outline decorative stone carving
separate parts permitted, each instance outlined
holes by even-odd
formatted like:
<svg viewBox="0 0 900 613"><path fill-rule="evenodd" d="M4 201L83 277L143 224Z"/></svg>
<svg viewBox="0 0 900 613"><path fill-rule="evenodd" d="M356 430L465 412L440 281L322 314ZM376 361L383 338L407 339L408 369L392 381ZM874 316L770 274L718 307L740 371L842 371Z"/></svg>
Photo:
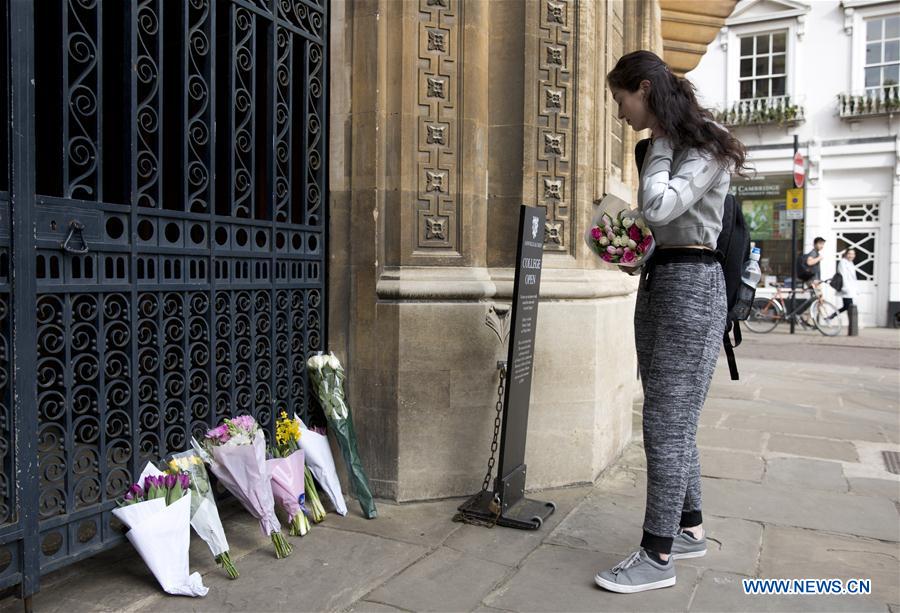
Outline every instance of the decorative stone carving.
<svg viewBox="0 0 900 613"><path fill-rule="evenodd" d="M574 194L572 148L566 145L571 142L574 128L573 105L575 90L573 58L576 22L576 4L574 0L541 0L535 16L537 44L533 75L538 104L534 111L537 117L535 173L537 204L547 208L547 225L545 229L545 249L549 251L567 252L570 248L571 218L570 201Z"/></svg>
<svg viewBox="0 0 900 613"><path fill-rule="evenodd" d="M547 58L546 60L547 64L563 65L563 48L555 46L547 46Z"/></svg>
<svg viewBox="0 0 900 613"><path fill-rule="evenodd" d="M510 323L509 319L510 311L510 305L504 304L496 304L491 304L485 319L485 323L497 336L501 344L505 346L508 338Z"/></svg>
<svg viewBox="0 0 900 613"><path fill-rule="evenodd" d="M412 248L417 251L436 249L444 256L448 250L458 250L459 225L458 204L459 196L458 163L459 139L458 135L459 79L459 67L461 60L461 32L459 27L462 7L461 0L418 0L418 80L419 84L417 146L418 192L416 200L416 238Z"/></svg>
<svg viewBox="0 0 900 613"><path fill-rule="evenodd" d="M544 135L544 152L547 153L562 154L562 147L561 143L562 139L561 135L546 133Z"/></svg>
<svg viewBox="0 0 900 613"><path fill-rule="evenodd" d="M427 131L427 137L426 142L429 144L438 144L442 145L446 144L445 137L446 126L435 125L429 123L426 127Z"/></svg>
<svg viewBox="0 0 900 613"><path fill-rule="evenodd" d="M435 51L446 52L446 36L443 32L432 30L428 30L428 45L427 49L430 51Z"/></svg>
<svg viewBox="0 0 900 613"><path fill-rule="evenodd" d="M426 238L430 240L433 239L444 240L446 239L445 232L445 225L447 220L446 218L432 217L426 217Z"/></svg>
<svg viewBox="0 0 900 613"><path fill-rule="evenodd" d="M444 192L444 180L447 173L439 172L426 171L427 181L426 192Z"/></svg>
<svg viewBox="0 0 900 613"><path fill-rule="evenodd" d="M545 243L554 243L561 246L561 237L560 232L562 225L561 223L546 222L545 227Z"/></svg>

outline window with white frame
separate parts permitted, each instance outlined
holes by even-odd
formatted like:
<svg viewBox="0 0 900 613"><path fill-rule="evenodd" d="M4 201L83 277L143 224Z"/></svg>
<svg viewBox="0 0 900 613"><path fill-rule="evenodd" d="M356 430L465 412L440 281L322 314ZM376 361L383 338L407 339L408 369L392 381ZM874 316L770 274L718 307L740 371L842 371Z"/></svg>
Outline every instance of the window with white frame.
<svg viewBox="0 0 900 613"><path fill-rule="evenodd" d="M787 69L787 30L744 36L740 38L740 63L739 90L741 99L778 97L786 95Z"/></svg>
<svg viewBox="0 0 900 613"><path fill-rule="evenodd" d="M880 88L900 84L900 14L866 20L865 86L867 93L878 94Z"/></svg>

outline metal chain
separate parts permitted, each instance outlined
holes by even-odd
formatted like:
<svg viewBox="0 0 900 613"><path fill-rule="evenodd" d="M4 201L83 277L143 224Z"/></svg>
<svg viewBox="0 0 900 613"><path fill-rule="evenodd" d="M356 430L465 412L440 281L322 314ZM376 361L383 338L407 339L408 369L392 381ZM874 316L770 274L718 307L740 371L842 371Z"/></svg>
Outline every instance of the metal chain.
<svg viewBox="0 0 900 613"><path fill-rule="evenodd" d="M498 438L500 433L506 370L507 366L505 362L498 362L498 367L500 371L500 382L498 388L498 398L496 404L496 414L494 424L494 431L491 446L491 454L488 463L488 468L482 486L482 492L487 491L489 487L495 464L495 456L498 449Z"/></svg>
<svg viewBox="0 0 900 613"><path fill-rule="evenodd" d="M503 400L507 363L499 360L498 367L500 374L500 382L498 387L495 419L494 424L494 432L491 447L491 453L488 463L488 468L482 486L482 492L488 491L495 464L502 416ZM499 495L495 493L490 506L493 516L489 521L458 513L453 517L453 521L478 526L492 528L496 525L501 513L501 503Z"/></svg>

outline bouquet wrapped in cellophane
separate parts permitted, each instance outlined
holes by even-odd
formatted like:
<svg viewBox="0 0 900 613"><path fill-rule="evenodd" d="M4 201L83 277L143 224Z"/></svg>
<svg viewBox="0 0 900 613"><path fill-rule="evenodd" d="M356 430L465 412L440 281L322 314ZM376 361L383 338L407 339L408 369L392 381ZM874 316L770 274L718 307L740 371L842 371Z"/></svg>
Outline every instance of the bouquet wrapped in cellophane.
<svg viewBox="0 0 900 613"><path fill-rule="evenodd" d="M290 536L304 536L310 529L309 518L310 512L306 505L307 497L305 455L298 445L301 438L300 426L295 419L289 418L286 412L282 411L276 423L276 443L270 449L271 458L266 461L271 478L272 492L277 505L282 508L288 517Z"/></svg>
<svg viewBox="0 0 900 613"><path fill-rule="evenodd" d="M235 418L225 419L222 424L208 432L205 437L205 449L210 458L210 468L225 488L241 501L246 510L259 520L263 534L271 537L278 559L291 555L292 547L285 539L275 512L273 495L266 463L266 446L264 434L252 416L244 415Z"/></svg>
<svg viewBox="0 0 900 613"><path fill-rule="evenodd" d="M203 461L196 451L189 450L174 455L168 465L170 471L185 473L190 476L191 505L191 516L190 523L197 535L207 543L216 561L233 580L239 576L229 553L229 548L205 466Z"/></svg>
<svg viewBox="0 0 900 613"><path fill-rule="evenodd" d="M584 239L591 250L603 261L621 267L631 274L638 272L643 264L650 258L655 248L655 242L651 231L638 210L628 208L624 201L608 194L600 203L594 214L591 224L585 232Z"/></svg>
<svg viewBox="0 0 900 613"><path fill-rule="evenodd" d="M190 524L190 498L187 494L190 488L189 475L167 475L158 470L152 463L148 463L137 482L131 486L118 507L112 510L113 515L130 530L125 534L166 593L191 597L205 596L208 592L199 573L189 573Z"/></svg>
<svg viewBox="0 0 900 613"><path fill-rule="evenodd" d="M310 380L313 384L331 430L337 441L347 468L351 489L360 504L364 517L372 519L378 516L368 479L361 462L357 446L357 439L349 406L346 401L343 385L346 375L338 359L332 352L326 356L319 354L310 357L307 362L307 371Z"/></svg>

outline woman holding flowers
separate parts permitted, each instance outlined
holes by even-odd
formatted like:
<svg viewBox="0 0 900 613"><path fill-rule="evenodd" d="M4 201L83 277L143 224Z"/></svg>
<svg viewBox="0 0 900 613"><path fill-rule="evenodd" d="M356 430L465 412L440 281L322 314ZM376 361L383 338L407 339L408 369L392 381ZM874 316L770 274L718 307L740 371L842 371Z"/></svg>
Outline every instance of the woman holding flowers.
<svg viewBox="0 0 900 613"><path fill-rule="evenodd" d="M654 255L644 267L635 310L635 338L640 374L644 391L643 434L647 466L647 498L640 549L609 570L601 571L594 579L599 586L612 591L630 593L675 585L674 559L704 556L707 547L702 523L699 454L696 445L697 422L710 385L726 323L726 298L723 272L714 251L722 225L724 200L730 184L730 172L745 169L745 150L742 144L713 120L710 112L699 106L691 82L674 75L659 57L648 51L638 51L623 56L606 78L619 110L617 115L636 131L650 129L652 137L640 171L638 206L657 243Z"/></svg>

